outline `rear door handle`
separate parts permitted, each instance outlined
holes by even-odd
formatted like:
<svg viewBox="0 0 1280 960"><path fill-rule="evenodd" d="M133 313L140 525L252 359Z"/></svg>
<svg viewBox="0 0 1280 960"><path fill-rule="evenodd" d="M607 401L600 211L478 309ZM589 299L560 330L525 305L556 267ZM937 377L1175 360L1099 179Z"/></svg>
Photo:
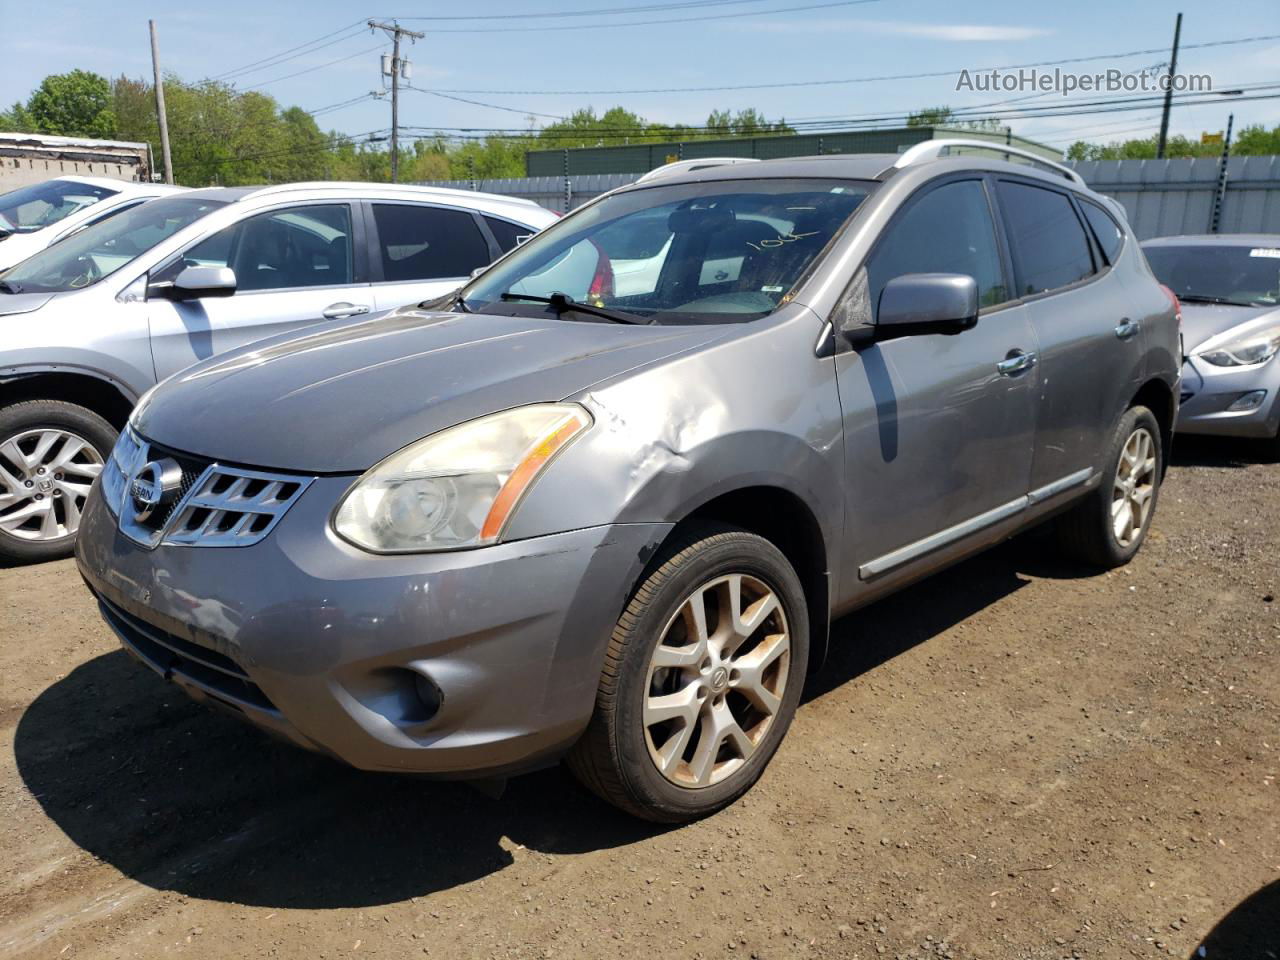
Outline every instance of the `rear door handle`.
<svg viewBox="0 0 1280 960"><path fill-rule="evenodd" d="M1122 340L1126 340L1130 339L1138 333L1140 329L1139 323L1128 318L1124 318L1114 329L1115 336Z"/></svg>
<svg viewBox="0 0 1280 960"><path fill-rule="evenodd" d="M369 313L371 308L366 305L358 305L347 302L338 302L326 307L321 314L327 319L340 319Z"/></svg>
<svg viewBox="0 0 1280 960"><path fill-rule="evenodd" d="M1012 350L1005 359L995 364L1000 375L1010 377L1017 376L1033 368L1036 362L1036 354L1032 352L1024 352L1020 350Z"/></svg>

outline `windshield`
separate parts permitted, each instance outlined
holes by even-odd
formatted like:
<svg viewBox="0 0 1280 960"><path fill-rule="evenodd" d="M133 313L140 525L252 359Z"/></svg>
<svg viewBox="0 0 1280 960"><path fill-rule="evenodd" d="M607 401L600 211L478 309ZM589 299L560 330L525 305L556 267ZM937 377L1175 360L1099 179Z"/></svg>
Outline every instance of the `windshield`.
<svg viewBox="0 0 1280 960"><path fill-rule="evenodd" d="M120 192L110 188L67 180L56 179L24 187L0 195L0 231L7 233L31 233L45 228L82 209Z"/></svg>
<svg viewBox="0 0 1280 960"><path fill-rule="evenodd" d="M1156 277L1180 298L1192 303L1198 300L1246 305L1268 306L1280 303L1280 246L1172 245L1153 245L1143 249Z"/></svg>
<svg viewBox="0 0 1280 960"><path fill-rule="evenodd" d="M41 292L61 292L86 287L101 280L181 229L225 205L226 201L185 197L172 197L149 201L124 213L93 225L36 254L0 275L3 279L0 289L12 293Z"/></svg>
<svg viewBox="0 0 1280 960"><path fill-rule="evenodd" d="M568 300L625 313L633 321L665 323L719 323L761 318L777 308L838 230L867 196L872 185L853 181L777 179L684 184L627 191L603 199L543 231L460 291L464 309L507 314L541 313L548 307L519 297L546 298L562 293ZM593 320L601 315L569 312L572 319Z"/></svg>

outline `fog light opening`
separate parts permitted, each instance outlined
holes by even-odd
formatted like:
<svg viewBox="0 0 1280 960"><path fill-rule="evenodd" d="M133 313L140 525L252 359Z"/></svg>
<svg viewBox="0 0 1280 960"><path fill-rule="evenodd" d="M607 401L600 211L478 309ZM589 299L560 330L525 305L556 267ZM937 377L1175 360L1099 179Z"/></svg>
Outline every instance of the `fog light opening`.
<svg viewBox="0 0 1280 960"><path fill-rule="evenodd" d="M1256 390L1243 394L1230 404L1227 409L1228 412L1242 412L1257 409L1265 399L1267 390Z"/></svg>
<svg viewBox="0 0 1280 960"><path fill-rule="evenodd" d="M443 703L443 694L439 687L428 677L414 670L414 690L421 705L423 722L432 718L438 713Z"/></svg>

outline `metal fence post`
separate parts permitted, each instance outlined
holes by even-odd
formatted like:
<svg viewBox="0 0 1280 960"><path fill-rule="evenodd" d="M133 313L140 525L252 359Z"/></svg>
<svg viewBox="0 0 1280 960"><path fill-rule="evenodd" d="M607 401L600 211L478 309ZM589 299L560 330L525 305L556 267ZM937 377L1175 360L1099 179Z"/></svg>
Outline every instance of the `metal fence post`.
<svg viewBox="0 0 1280 960"><path fill-rule="evenodd" d="M570 168L569 151L566 147L563 154L564 184L564 195L563 199L564 207L564 214L570 212L572 199L572 187L570 177Z"/></svg>
<svg viewBox="0 0 1280 960"><path fill-rule="evenodd" d="M1227 170L1233 122L1233 113L1228 118L1220 161L1217 184L1215 192L1210 225L1210 233L1219 233L1222 209L1224 205L1228 174Z"/></svg>

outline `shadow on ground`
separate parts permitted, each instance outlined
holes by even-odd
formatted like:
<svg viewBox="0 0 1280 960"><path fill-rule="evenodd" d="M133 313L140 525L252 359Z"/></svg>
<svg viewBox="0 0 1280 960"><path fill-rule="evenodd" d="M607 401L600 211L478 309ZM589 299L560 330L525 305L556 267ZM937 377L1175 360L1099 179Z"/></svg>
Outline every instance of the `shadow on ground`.
<svg viewBox="0 0 1280 960"><path fill-rule="evenodd" d="M1280 879L1259 890L1245 900L1220 921L1190 956L1195 960L1266 960L1280 956Z"/></svg>
<svg viewBox="0 0 1280 960"><path fill-rule="evenodd" d="M141 883L201 898L263 906L307 908L367 906L395 902L462 884L496 872L530 851L559 854L620 847L651 837L665 829L629 818L593 798L557 768L514 779L501 799L488 799L467 785L361 772L283 744L194 702L119 651L96 657L46 689L20 717L14 749L21 777L49 817L80 847ZM1090 573L1046 558L1053 552L1035 535L1015 540L836 623L831 658L807 695L816 698L927 640L1027 584L1027 576L1076 577Z"/></svg>
<svg viewBox="0 0 1280 960"><path fill-rule="evenodd" d="M1280 454L1280 446L1274 441L1264 441L1224 437L1180 435L1175 438L1170 464L1175 467L1184 466L1231 468L1243 468L1255 465L1274 462Z"/></svg>

